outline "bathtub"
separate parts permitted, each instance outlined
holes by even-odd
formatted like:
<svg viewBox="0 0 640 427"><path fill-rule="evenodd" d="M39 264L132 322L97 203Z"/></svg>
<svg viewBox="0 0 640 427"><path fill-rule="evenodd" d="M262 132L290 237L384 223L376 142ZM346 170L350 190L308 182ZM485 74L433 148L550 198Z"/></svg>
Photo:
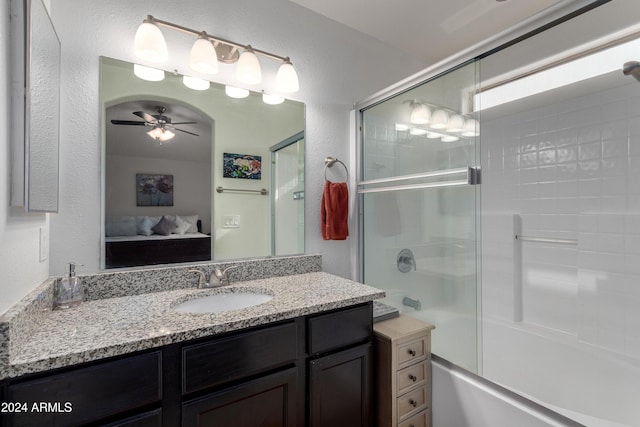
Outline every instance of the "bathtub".
<svg viewBox="0 0 640 427"><path fill-rule="evenodd" d="M571 335L520 323L510 323L484 320L482 325L483 337L483 377L502 385L588 426L603 427L640 426L640 361L579 342Z"/></svg>
<svg viewBox="0 0 640 427"><path fill-rule="evenodd" d="M421 311L402 305L400 296L405 294L399 288L387 292L386 302L399 308L400 312L437 325L432 335L434 353L439 366L434 365L434 423L435 427L492 425L545 426L583 425L591 427L640 427L640 362L621 355L578 342L570 335L522 323L483 320L481 326L467 313L458 313L451 306L446 309L424 306ZM472 415L478 412L477 404L484 401L495 413L507 418L495 418L487 413L482 417L487 420L514 420L508 423L484 424ZM478 328L481 332L482 351L479 356L475 350L477 339L475 333ZM462 421L455 416L455 411L467 414L471 424L456 424ZM575 421L574 425L554 418L554 412ZM467 371L482 372L482 378ZM457 405L457 409L450 414L448 410ZM496 388L488 387L491 381ZM447 360L456 361L454 365ZM446 417L453 416L455 421Z"/></svg>

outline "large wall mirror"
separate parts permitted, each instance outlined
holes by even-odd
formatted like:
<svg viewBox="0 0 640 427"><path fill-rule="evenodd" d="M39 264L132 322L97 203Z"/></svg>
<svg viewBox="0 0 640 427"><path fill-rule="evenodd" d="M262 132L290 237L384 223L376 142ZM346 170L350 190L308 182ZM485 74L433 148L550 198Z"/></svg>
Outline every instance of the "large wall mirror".
<svg viewBox="0 0 640 427"><path fill-rule="evenodd" d="M197 90L185 86L182 75L165 71L161 81L144 80L134 75L134 64L108 58L101 58L101 84L103 156L103 221L102 268L110 268L304 253L304 104L289 100L273 105L264 102L262 94L251 92L244 98L230 97L224 85L210 83L208 88Z"/></svg>

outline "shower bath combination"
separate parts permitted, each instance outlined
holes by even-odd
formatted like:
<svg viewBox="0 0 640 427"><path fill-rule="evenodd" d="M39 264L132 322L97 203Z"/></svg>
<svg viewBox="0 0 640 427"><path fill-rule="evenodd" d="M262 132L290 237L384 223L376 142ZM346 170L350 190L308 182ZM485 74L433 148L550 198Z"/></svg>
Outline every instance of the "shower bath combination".
<svg viewBox="0 0 640 427"><path fill-rule="evenodd" d="M636 61L629 61L624 64L622 70L624 75L632 75L636 80L640 81L640 62Z"/></svg>

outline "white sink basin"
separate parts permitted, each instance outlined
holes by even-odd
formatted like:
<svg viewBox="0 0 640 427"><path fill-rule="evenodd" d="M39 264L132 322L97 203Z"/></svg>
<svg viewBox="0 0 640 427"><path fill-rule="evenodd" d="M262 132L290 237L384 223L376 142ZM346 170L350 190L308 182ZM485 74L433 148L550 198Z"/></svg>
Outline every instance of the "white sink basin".
<svg viewBox="0 0 640 427"><path fill-rule="evenodd" d="M185 301L173 307L174 310L185 313L217 313L227 311L240 309L262 304L271 300L273 296L267 294L249 291L241 291L239 292L221 293L201 297Z"/></svg>

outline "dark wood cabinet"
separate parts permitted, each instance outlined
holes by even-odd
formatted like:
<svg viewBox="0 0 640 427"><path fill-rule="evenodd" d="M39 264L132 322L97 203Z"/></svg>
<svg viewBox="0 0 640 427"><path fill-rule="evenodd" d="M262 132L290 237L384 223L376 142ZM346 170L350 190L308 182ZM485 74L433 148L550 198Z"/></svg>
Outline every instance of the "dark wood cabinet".
<svg viewBox="0 0 640 427"><path fill-rule="evenodd" d="M359 305L187 342L168 345L161 348L5 381L0 384L2 402L28 403L29 410L21 413L2 413L0 427L53 425L58 426L92 425L130 427L222 426L247 427L262 426L277 427L310 425L314 427L370 426L372 413L372 303ZM40 402L51 405L48 411L34 412L31 405Z"/></svg>
<svg viewBox="0 0 640 427"><path fill-rule="evenodd" d="M189 401L183 404L182 415L182 426L212 427L217 426L248 427L262 426L267 427L296 427L297 377L297 368L292 368L273 374L200 398Z"/></svg>
<svg viewBox="0 0 640 427"><path fill-rule="evenodd" d="M366 344L309 361L309 423L310 427L331 426L371 427L372 403L372 344Z"/></svg>

